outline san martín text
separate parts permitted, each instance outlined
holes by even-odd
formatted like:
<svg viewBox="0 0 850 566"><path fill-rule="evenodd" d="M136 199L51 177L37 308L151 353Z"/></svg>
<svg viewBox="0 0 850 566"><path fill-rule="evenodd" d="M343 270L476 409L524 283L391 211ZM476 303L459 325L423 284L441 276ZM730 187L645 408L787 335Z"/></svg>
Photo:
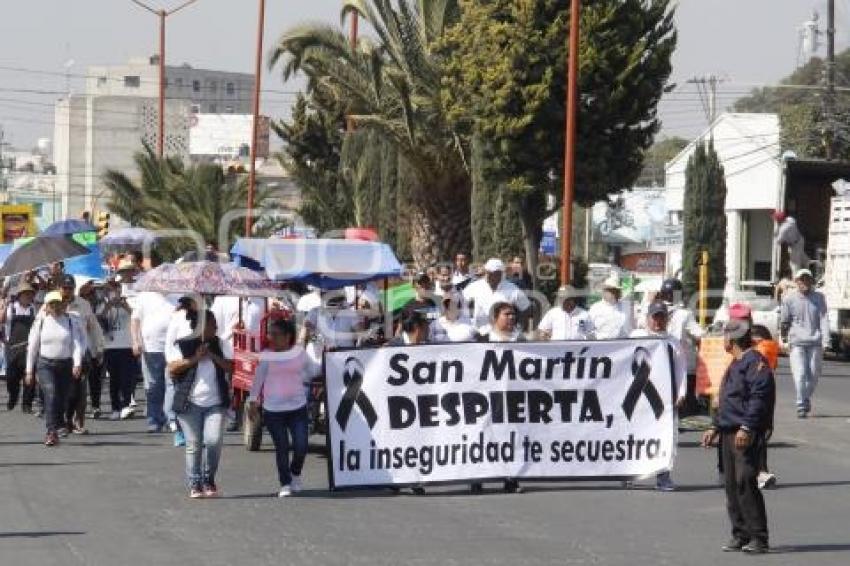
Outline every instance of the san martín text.
<svg viewBox="0 0 850 566"><path fill-rule="evenodd" d="M432 393L427 390L438 384L464 383L466 365L462 360L420 361L411 364L409 353L400 352L390 357L386 384L407 390L405 395L390 394L374 401L386 403L381 418L388 418L390 430L411 432L416 429L424 433L431 429L440 429L440 439L454 438L453 442L382 446L373 438L366 450L347 446L344 439L339 441L339 471L417 469L425 477L438 467L465 466L486 463L539 463L547 460L552 463L615 462L650 460L667 457L660 438L635 436L627 427L613 437L601 438L599 426L610 429L621 412L622 395L609 399L615 412L604 413L594 381L611 379L614 368L612 358L605 356L587 356L588 347L553 358L517 356L513 350L487 350L477 376L477 382L523 382L525 386L484 392L475 390ZM512 425L542 427L556 426L568 424L570 439L550 440L544 444L507 427L495 427L491 425ZM572 383L578 387L537 389L529 386L540 381ZM581 428L575 425L594 425L591 437L581 438ZM409 394L412 385L422 386L422 394ZM499 440L485 440L484 427Z"/></svg>

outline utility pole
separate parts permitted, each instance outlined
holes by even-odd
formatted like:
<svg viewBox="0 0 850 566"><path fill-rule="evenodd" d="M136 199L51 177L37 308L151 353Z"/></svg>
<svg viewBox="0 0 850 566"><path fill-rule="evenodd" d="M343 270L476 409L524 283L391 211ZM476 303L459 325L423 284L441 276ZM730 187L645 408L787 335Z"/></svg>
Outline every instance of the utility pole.
<svg viewBox="0 0 850 566"><path fill-rule="evenodd" d="M157 10L145 4L139 0L130 0L130 1L151 13L155 15L159 18L159 88L157 154L160 160L164 155L164 138L165 88L165 20L169 16L196 2L198 0L189 0L169 11L162 9Z"/></svg>
<svg viewBox="0 0 850 566"><path fill-rule="evenodd" d="M709 125L709 138L713 142L713 126L717 116L717 87L723 81L714 74L706 76L698 77L696 76L688 80L687 83L696 85L707 121Z"/></svg>
<svg viewBox="0 0 850 566"><path fill-rule="evenodd" d="M259 0L258 13L258 26L256 40L255 67L255 82L253 96L253 107L252 138L250 152L249 175L245 232L245 237L251 237L253 225L253 213L256 182L256 167L260 102L262 62L265 10L265 0Z"/></svg>
<svg viewBox="0 0 850 566"><path fill-rule="evenodd" d="M834 152L835 124L836 119L835 112L835 4L834 0L828 0L827 9L827 57L825 68L826 91L824 101L824 119L825 123L824 132L824 141L827 160L832 160Z"/></svg>
<svg viewBox="0 0 850 566"><path fill-rule="evenodd" d="M575 160L577 120L578 88L578 63L580 12L580 0L571 0L570 9L570 25L569 32L566 105L564 180L561 246L561 271L560 275L561 285L567 285L571 283L571 255L572 233L572 218L575 182Z"/></svg>

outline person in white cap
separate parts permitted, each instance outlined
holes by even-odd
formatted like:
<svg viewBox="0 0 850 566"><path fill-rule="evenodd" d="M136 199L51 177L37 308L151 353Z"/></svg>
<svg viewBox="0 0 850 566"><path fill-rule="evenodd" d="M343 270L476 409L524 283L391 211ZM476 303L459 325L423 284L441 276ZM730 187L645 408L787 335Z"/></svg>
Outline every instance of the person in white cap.
<svg viewBox="0 0 850 566"><path fill-rule="evenodd" d="M814 277L809 269L800 269L795 273L796 291L784 293L781 311L780 328L790 347L789 358L796 389L797 418L806 418L811 411L811 399L820 375L824 349L828 345L830 338L827 304L824 295L814 289Z"/></svg>
<svg viewBox="0 0 850 566"><path fill-rule="evenodd" d="M595 330L596 339L614 339L628 337L633 327L630 306L620 299L622 293L619 278L615 275L611 275L602 283L602 299L592 305L588 312L592 324Z"/></svg>
<svg viewBox="0 0 850 566"><path fill-rule="evenodd" d="M514 284L506 280L504 276L505 268L503 261L497 258L491 258L484 265L485 277L469 284L463 291L465 301L469 304L473 326L480 332L489 325L491 307L498 302L506 302L512 304L520 315L528 310L531 305L525 294Z"/></svg>
<svg viewBox="0 0 850 566"><path fill-rule="evenodd" d="M593 339L594 333L594 328L587 311L578 305L576 299L578 295L576 289L568 285L559 288L555 305L544 316L538 326L538 334L540 339L547 340L586 340Z"/></svg>

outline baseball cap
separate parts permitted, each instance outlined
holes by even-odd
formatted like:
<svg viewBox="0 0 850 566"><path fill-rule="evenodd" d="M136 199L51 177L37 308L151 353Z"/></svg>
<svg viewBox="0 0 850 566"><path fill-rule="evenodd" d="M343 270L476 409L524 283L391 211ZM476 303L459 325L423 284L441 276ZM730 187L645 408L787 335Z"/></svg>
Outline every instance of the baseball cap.
<svg viewBox="0 0 850 566"><path fill-rule="evenodd" d="M743 303L732 303L729 308L729 316L730 320L749 320L752 315L752 311L751 307L747 304Z"/></svg>
<svg viewBox="0 0 850 566"><path fill-rule="evenodd" d="M505 271L505 265L503 261L497 258L491 258L487 260L484 266L484 270L489 273L500 272Z"/></svg>
<svg viewBox="0 0 850 566"><path fill-rule="evenodd" d="M659 301L654 301L649 305L648 310L648 316L654 316L658 314L668 315L668 309L666 303Z"/></svg>
<svg viewBox="0 0 850 566"><path fill-rule="evenodd" d="M126 257L121 259L117 267L116 271L133 270L137 270L138 266L132 259Z"/></svg>
<svg viewBox="0 0 850 566"><path fill-rule="evenodd" d="M602 284L602 289L608 289L621 290L621 286L619 276L613 274L606 278Z"/></svg>
<svg viewBox="0 0 850 566"><path fill-rule="evenodd" d="M47 293L44 300L44 303L47 304L54 302L63 302L63 297L59 291L52 291Z"/></svg>
<svg viewBox="0 0 850 566"><path fill-rule="evenodd" d="M22 282L17 288L15 292L15 294L20 294L26 292L30 292L34 293L35 291L34 287L30 284L27 282Z"/></svg>
<svg viewBox="0 0 850 566"><path fill-rule="evenodd" d="M778 222L780 222L784 221L787 215L784 211L777 209L772 213L772 215L773 219Z"/></svg>
<svg viewBox="0 0 850 566"><path fill-rule="evenodd" d="M76 281L73 275L66 274L62 276L60 286L63 288L76 288Z"/></svg>
<svg viewBox="0 0 850 566"><path fill-rule="evenodd" d="M795 274L795 280L797 279L801 279L802 277L807 276L812 279L814 278L812 273L809 269L803 268L798 270Z"/></svg>

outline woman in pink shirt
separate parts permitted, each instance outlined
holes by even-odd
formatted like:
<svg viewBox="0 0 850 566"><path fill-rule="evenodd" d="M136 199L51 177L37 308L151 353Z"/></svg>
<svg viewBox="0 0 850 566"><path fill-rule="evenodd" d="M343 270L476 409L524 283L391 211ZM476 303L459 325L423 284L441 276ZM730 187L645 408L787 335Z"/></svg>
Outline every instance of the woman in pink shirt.
<svg viewBox="0 0 850 566"><path fill-rule="evenodd" d="M275 447L277 468L281 487L278 497L287 497L300 491L303 487L301 475L308 447L307 387L311 379L319 371L316 365L300 345L296 345L296 328L291 320L276 320L271 323L268 334L270 348L262 351L249 396L249 411L257 414L262 406L262 419L272 438ZM291 433L294 454L290 464L289 458L289 437Z"/></svg>

